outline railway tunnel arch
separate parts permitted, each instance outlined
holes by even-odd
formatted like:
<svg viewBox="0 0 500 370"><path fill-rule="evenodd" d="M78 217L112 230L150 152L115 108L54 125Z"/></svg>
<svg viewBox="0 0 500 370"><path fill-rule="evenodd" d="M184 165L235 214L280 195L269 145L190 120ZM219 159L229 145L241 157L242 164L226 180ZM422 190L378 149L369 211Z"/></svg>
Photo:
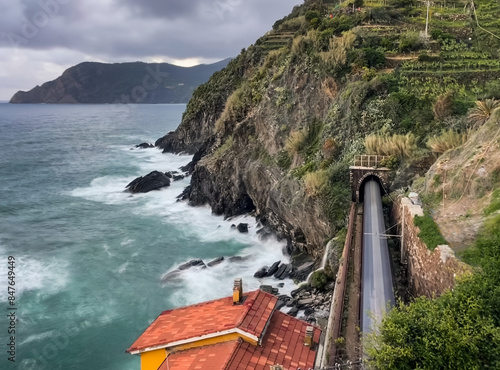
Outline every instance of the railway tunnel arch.
<svg viewBox="0 0 500 370"><path fill-rule="evenodd" d="M352 201L358 203L362 203L363 201L365 184L372 179L376 181L380 188L382 196L383 195L387 194L387 190L390 186L390 178L391 172L389 169L381 168L376 169L368 168L353 168L351 167L350 171L351 181L351 185Z"/></svg>
<svg viewBox="0 0 500 370"><path fill-rule="evenodd" d="M368 173L358 180L357 190L355 191L357 192L359 197L358 200L359 203L363 202L365 193L365 186L369 181L374 180L378 185L380 190L380 194L383 196L387 194L386 188L387 189L388 188L388 184L384 183L384 179L382 177L375 173Z"/></svg>

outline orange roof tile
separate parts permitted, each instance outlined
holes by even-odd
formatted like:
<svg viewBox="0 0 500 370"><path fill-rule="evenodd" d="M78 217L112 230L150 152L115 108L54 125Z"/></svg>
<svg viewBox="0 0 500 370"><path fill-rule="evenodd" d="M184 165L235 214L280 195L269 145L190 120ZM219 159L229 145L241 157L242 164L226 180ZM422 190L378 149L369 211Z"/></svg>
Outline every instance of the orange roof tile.
<svg viewBox="0 0 500 370"><path fill-rule="evenodd" d="M304 345L303 341L306 329L309 324L285 314L279 311L275 311L272 317L261 346L254 346L246 342L242 342L235 351L230 361L224 369L237 370L268 370L270 365L280 364L286 369L311 368L314 366L316 351ZM319 328L315 328L313 338L315 343L319 342L321 332Z"/></svg>
<svg viewBox="0 0 500 370"><path fill-rule="evenodd" d="M317 351L303 345L303 340L306 328L309 324L276 310L272 316L261 346L255 346L241 339L213 345L194 348L174 353L168 357L169 361L168 368L165 360L158 370L192 370L199 369L222 370L268 370L270 365L280 364L287 370L302 368L313 368ZM318 344L321 332L315 327L314 334L314 342Z"/></svg>
<svg viewBox="0 0 500 370"><path fill-rule="evenodd" d="M163 311L158 317L132 345L127 351L134 352L153 347L168 347L169 343L187 340L194 338L227 330L238 328L257 337L261 336L268 320L277 302L277 297L258 290L245 294L243 303L239 305L233 305L232 296L172 310Z"/></svg>
<svg viewBox="0 0 500 370"><path fill-rule="evenodd" d="M170 354L158 369L159 370L186 370L209 369L225 369L234 352L240 344L240 340L233 340L233 341L200 347L195 348Z"/></svg>

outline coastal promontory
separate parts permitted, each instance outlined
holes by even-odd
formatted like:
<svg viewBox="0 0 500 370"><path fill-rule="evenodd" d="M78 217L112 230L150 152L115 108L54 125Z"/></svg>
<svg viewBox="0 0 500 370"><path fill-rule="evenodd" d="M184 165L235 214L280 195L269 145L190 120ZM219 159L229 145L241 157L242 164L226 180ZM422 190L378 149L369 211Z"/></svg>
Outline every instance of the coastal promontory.
<svg viewBox="0 0 500 370"><path fill-rule="evenodd" d="M138 62L109 64L93 62L84 62L69 68L58 78L35 87L29 91L19 91L11 98L10 103L19 103L74 104L78 103L89 104L122 104L135 103L158 104L187 103L196 87L207 81L212 74L226 66L230 59L226 59L213 64L190 67L181 67L166 63L148 63Z"/></svg>

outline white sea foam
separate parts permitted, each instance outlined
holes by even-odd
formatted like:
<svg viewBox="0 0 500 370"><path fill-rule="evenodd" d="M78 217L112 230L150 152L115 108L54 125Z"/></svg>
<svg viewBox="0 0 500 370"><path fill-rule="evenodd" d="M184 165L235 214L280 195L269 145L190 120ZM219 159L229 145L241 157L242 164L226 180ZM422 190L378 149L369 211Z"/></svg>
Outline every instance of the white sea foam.
<svg viewBox="0 0 500 370"><path fill-rule="evenodd" d="M52 337L53 333L54 335L54 330L51 330L38 334L31 335L29 336L24 340L19 343L19 345L21 345L35 341L39 341Z"/></svg>
<svg viewBox="0 0 500 370"><path fill-rule="evenodd" d="M43 294L53 294L59 292L68 284L69 278L69 263L56 257L43 259L32 256L16 256L15 265L16 280L15 278L16 298L20 298L24 292L36 290L43 292ZM0 295L0 301L7 301L7 295ZM6 260L6 257L1 260Z"/></svg>
<svg viewBox="0 0 500 370"><path fill-rule="evenodd" d="M122 192L127 183L133 180L134 176L128 178L107 176L94 179L88 187L74 189L71 195L107 204L129 204L131 212L137 215L149 215L161 220L167 224L174 225L181 235L200 243L232 242L233 248L224 256L227 260L216 266L205 269L193 268L184 271L173 281L164 283L163 288L172 293L169 297L170 303L176 306L195 303L232 294L233 279L237 277L243 278L244 290L255 290L262 284L267 284L275 287L282 282L286 285L278 290L285 295L297 286L289 279L282 281L272 278L257 279L252 276L259 268L279 260L285 263L289 263L289 257L284 255L284 243L271 238L264 242L260 240L257 232L258 226L254 218L249 216L239 216L227 221L221 216L214 216L209 206L195 207L189 206L186 201L177 201L177 197L190 182L190 178L172 182L170 186L159 191L132 195ZM131 150L127 147L121 147L122 152L129 156L133 163L138 165L143 176L153 170L166 171L174 171L189 162L192 157L167 154L163 154L155 148ZM238 255L246 258L240 261L229 262L228 258L234 254L234 244L241 245L242 250ZM248 223L249 233L241 233L231 228L231 224ZM161 274L168 273L179 264L191 259L196 259L201 256L193 255L183 260L176 260L174 266ZM124 262L116 271L121 275L127 272L128 262ZM122 242L122 246L127 245L128 241Z"/></svg>
<svg viewBox="0 0 500 370"><path fill-rule="evenodd" d="M246 291L258 289L260 285L270 285L277 288L281 282L285 287L279 287L280 294L288 294L297 287L291 279L281 280L271 277L257 279L252 276L260 267L272 264L277 261L284 263L289 263L289 257L283 254L285 243L279 242L275 239L271 238L264 242L259 239L257 233L257 225L254 219L248 216L242 216L229 221L217 220L221 225L217 232L218 239L226 241L232 239L248 246L237 255L244 258L238 261L230 261L227 255L223 262L215 266L204 269L194 268L182 271L172 282L165 282L166 287L178 286L171 298L172 303L177 306L194 303L231 295L234 278L239 277L243 278L243 286ZM249 222L249 234L242 234L231 228L231 223ZM215 235L209 235L210 241L216 241ZM175 267L166 272L173 271Z"/></svg>
<svg viewBox="0 0 500 370"><path fill-rule="evenodd" d="M119 269L118 267L117 271L119 274L123 274L126 270L129 264L129 262L126 262L119 266Z"/></svg>
<svg viewBox="0 0 500 370"><path fill-rule="evenodd" d="M146 175L152 171L157 170L162 172L173 171L180 171L179 167L186 165L192 157L184 155L162 154L157 148L136 150L131 151L123 146L122 150L127 153L132 153L133 158L128 158L139 165L140 171L127 177L123 176L104 176L93 179L89 186L81 187L75 189L69 192L69 195L107 204L121 204L127 202L134 202L143 198L145 194L131 194L125 191L126 186L137 177ZM181 192L184 187L188 185L188 179L182 181L172 182L171 186L160 191L168 191L170 201L175 202L175 197ZM151 192L147 194L154 194L159 192Z"/></svg>
<svg viewBox="0 0 500 370"><path fill-rule="evenodd" d="M110 252L110 248L109 245L105 244L104 243L103 248L107 254L109 256L107 257L111 257L114 255Z"/></svg>

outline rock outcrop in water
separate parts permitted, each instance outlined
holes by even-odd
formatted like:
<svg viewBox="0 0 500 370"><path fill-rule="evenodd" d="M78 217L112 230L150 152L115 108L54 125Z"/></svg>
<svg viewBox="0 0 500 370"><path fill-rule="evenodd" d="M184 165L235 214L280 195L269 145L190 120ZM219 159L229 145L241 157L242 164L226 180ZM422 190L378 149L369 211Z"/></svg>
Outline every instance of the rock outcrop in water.
<svg viewBox="0 0 500 370"><path fill-rule="evenodd" d="M132 193L145 193L149 192L153 190L157 190L170 185L170 178L165 174L161 172L157 171L153 171L147 175L139 177L135 179L126 186L126 189Z"/></svg>

